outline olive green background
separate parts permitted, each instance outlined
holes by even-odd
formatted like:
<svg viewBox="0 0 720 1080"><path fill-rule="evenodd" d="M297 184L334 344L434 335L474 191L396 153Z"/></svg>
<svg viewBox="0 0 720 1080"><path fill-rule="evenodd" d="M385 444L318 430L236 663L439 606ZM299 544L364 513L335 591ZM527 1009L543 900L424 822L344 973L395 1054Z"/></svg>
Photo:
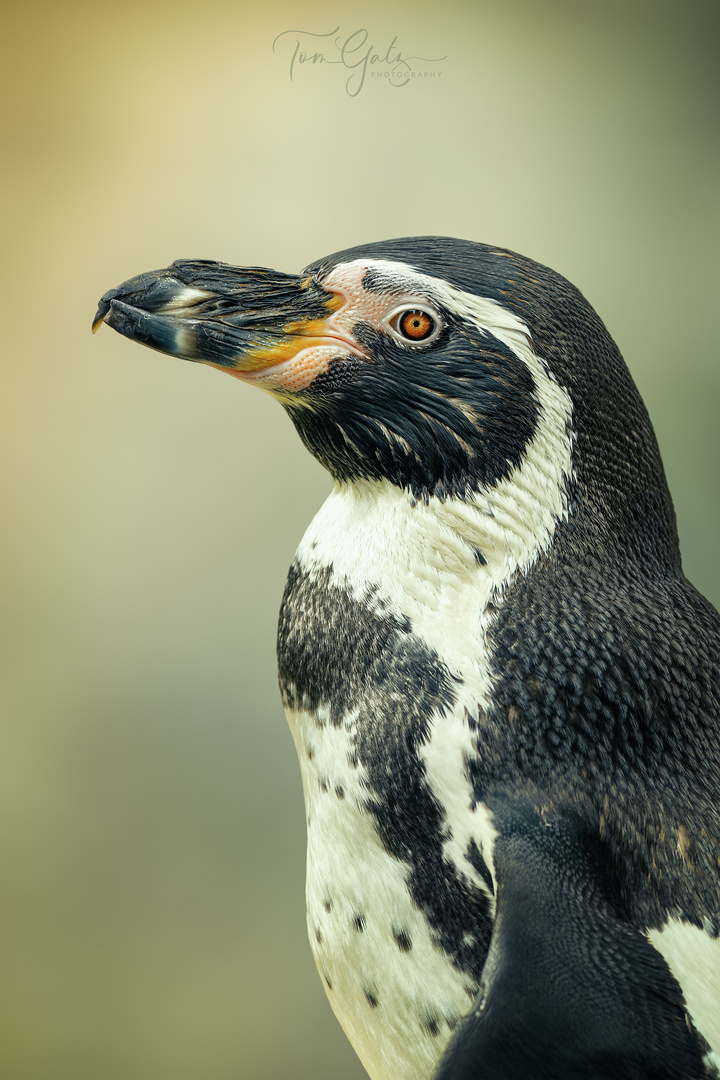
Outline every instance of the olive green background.
<svg viewBox="0 0 720 1080"><path fill-rule="evenodd" d="M687 573L716 603L720 600L718 447L716 87L717 5L692 2L537 2L260 5L178 3L5 4L3 78L2 443L2 665L0 1061L1 1080L333 1080L364 1076L329 1010L304 937L304 826L299 775L275 685L273 632L286 570L303 530L331 485L276 402L216 372L151 353L104 329L93 339L89 326L99 294L134 274L189 256L296 271L315 258L350 245L391 236L436 233L494 242L548 263L578 285L598 310L625 354L654 419L676 503ZM308 62L289 69L294 29L325 35L337 27L344 37L364 27L381 57L392 41L424 73L402 88L373 75L353 98L343 66Z"/></svg>

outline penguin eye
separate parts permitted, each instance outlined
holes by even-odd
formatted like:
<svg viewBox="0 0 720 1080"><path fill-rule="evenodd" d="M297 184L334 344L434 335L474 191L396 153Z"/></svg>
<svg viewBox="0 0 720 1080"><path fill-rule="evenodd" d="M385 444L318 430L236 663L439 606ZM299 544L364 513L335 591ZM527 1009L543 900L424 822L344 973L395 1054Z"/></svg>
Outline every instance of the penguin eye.
<svg viewBox="0 0 720 1080"><path fill-rule="evenodd" d="M439 319L433 314L426 310L416 307L400 309L392 314L388 320L389 325L400 338L412 343L426 343L438 335L440 327Z"/></svg>

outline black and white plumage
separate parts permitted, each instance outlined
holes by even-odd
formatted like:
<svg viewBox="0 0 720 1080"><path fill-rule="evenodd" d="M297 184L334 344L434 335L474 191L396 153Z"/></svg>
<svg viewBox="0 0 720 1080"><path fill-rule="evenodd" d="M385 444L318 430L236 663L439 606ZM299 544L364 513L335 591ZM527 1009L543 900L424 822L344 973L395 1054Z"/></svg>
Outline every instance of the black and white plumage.
<svg viewBox="0 0 720 1080"><path fill-rule="evenodd" d="M308 821L308 922L311 944L333 1008L373 1080L713 1077L720 1061L720 619L682 575L674 516L652 427L622 358L599 318L573 286L549 269L507 251L458 240L424 237L366 245L321 260L298 277L196 260L140 276L104 295L96 319L153 348L223 369L278 396L306 445L334 476L336 486L301 542L285 591L278 637L280 683L302 770Z"/></svg>

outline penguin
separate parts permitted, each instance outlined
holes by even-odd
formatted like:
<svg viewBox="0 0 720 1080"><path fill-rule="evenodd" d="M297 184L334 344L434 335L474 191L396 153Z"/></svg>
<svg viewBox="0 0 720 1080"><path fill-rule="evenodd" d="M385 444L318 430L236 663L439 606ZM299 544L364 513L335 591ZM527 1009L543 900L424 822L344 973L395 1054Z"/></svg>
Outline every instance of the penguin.
<svg viewBox="0 0 720 1080"><path fill-rule="evenodd" d="M270 393L285 407L304 445L330 472L335 487L305 533L289 572L279 619L278 662L281 693L300 762L307 819L307 919L311 947L332 1008L372 1080L706 1080L720 1073L720 617L683 575L674 513L651 421L619 351L597 314L577 289L555 271L510 251L458 238L413 237L366 244L318 260L298 275L192 259L133 278L102 296L95 321L154 349L218 369Z"/></svg>

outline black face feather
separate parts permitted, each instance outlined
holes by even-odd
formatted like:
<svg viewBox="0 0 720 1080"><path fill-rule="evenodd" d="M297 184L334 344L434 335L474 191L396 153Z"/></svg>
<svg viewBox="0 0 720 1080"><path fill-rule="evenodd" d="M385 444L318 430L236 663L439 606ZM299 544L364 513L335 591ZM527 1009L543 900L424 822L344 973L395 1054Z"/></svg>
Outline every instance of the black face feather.
<svg viewBox="0 0 720 1080"><path fill-rule="evenodd" d="M449 313L444 313L446 327L430 349L416 350L404 348L368 324L356 324L352 334L371 354L373 362L341 361L315 380L307 390L284 402L306 446L339 481L386 479L411 491L416 498L461 496L496 483L520 465L526 444L533 435L538 412L532 376L515 354L496 338L473 330Z"/></svg>

